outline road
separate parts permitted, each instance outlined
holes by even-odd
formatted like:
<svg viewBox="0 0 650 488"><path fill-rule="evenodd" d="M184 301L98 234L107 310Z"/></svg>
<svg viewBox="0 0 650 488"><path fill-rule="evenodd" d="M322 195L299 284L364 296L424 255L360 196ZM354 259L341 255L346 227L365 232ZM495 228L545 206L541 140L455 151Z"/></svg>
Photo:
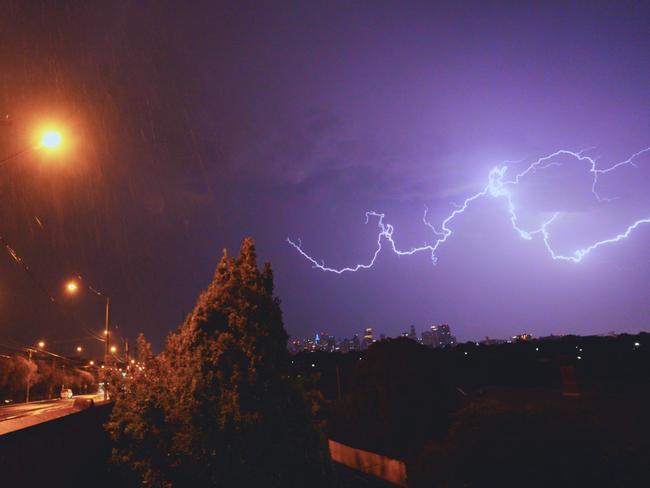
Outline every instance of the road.
<svg viewBox="0 0 650 488"><path fill-rule="evenodd" d="M75 398L83 398L92 399L96 402L103 401L103 396L92 395L78 395L70 399L62 399L41 401L4 406L0 407L0 435L9 432L56 418L74 412L73 406Z"/></svg>

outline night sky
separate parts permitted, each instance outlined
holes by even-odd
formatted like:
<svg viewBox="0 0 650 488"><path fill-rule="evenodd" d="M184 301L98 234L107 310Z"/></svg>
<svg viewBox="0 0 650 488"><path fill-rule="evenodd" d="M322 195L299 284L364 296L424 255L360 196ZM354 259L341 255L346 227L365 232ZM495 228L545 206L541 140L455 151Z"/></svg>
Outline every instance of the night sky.
<svg viewBox="0 0 650 488"><path fill-rule="evenodd" d="M67 143L58 156L32 152L0 168L0 233L31 268L29 275L4 250L0 262L0 342L31 344L43 337L54 351L68 353L82 338L89 351L102 348L85 330L102 330L102 302L88 294L69 299L61 291L64 278L76 273L112 297L114 322L126 338L143 331L159 349L208 283L224 246L234 252L247 234L255 238L260 258L272 261L289 334L305 338L319 331L348 337L371 325L377 334L398 335L414 323L418 331L436 323L448 323L460 341L517 334L588 334L650 330L650 225L638 228L627 240L596 250L579 264L552 260L540 239L524 240L512 230L504 200L486 198L453 222L453 236L439 248L435 267L428 253L399 257L384 249L372 269L339 275L316 270L285 241L301 238L305 250L333 268L369 261L376 246L376 220L364 225L365 211L384 212L400 248L408 249L434 239L421 220L425 206L436 226L465 198L484 188L490 170L508 159L516 170L557 149L583 150L607 167L650 145L650 5L646 2L282 2L158 2L2 1L0 20L0 113L9 115L12 125L0 125L0 157L30 145L35 128L47 120L62 126ZM562 214L553 228L553 246L566 253L620 232L637 219L650 217L650 152L600 179L598 190L612 201L594 201L586 168L573 160L537 173L513 195L530 229L555 212Z"/></svg>

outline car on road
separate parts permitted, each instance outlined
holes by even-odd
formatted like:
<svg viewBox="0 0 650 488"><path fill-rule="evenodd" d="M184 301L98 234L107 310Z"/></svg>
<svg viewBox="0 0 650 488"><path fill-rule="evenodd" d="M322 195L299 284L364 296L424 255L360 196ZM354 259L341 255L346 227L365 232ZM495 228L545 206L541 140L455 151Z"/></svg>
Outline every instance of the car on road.
<svg viewBox="0 0 650 488"><path fill-rule="evenodd" d="M69 388L62 388L60 394L60 398L63 399L70 399L73 397L73 393L71 389Z"/></svg>

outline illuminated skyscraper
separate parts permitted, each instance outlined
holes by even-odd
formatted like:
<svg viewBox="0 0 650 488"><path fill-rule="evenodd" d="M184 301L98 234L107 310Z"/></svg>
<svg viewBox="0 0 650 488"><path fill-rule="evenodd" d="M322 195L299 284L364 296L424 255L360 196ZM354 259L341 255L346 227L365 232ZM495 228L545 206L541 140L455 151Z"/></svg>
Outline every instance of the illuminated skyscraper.
<svg viewBox="0 0 650 488"><path fill-rule="evenodd" d="M365 330L364 335L364 344L365 348L369 347L371 343L372 345L373 339L373 331L371 327L367 327Z"/></svg>
<svg viewBox="0 0 650 488"><path fill-rule="evenodd" d="M432 326L431 329L433 336L434 347L441 347L453 345L455 344L455 337L452 336L450 330L449 325L445 324L442 324L437 326Z"/></svg>

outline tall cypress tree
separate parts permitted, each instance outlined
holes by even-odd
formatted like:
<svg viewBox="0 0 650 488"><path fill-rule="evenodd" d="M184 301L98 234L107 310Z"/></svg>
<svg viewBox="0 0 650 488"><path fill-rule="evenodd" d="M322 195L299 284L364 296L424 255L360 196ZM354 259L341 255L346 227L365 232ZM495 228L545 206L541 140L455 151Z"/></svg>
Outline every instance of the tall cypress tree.
<svg viewBox="0 0 650 488"><path fill-rule="evenodd" d="M311 423L308 406L303 394L287 375L288 355L279 299L273 295L273 274L269 263L259 272L253 239L247 237L243 242L237 259L231 258L225 250L210 285L199 297L194 308L176 332L169 335L164 352L152 359L145 369L127 380L124 389L118 392L114 412L108 427L117 444L114 457L141 472L145 484L163 486L317 486L327 484L329 477L329 458L321 436Z"/></svg>

